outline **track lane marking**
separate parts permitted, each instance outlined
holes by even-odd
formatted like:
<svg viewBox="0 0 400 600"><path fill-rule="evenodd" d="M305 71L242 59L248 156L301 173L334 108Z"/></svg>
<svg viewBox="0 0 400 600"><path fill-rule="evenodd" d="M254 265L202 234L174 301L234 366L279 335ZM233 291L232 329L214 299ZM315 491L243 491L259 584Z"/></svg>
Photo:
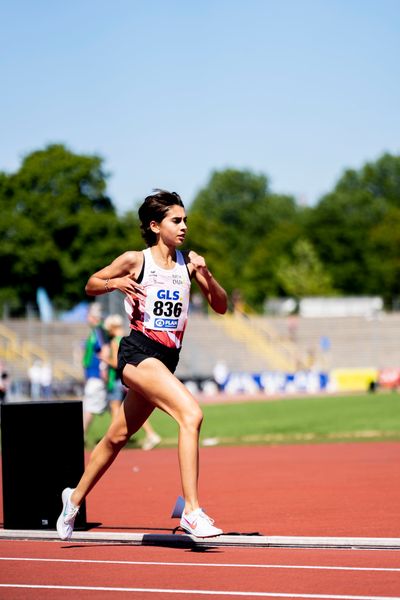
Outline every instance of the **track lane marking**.
<svg viewBox="0 0 400 600"><path fill-rule="evenodd" d="M360 567L338 566L312 565L292 565L270 564L220 563L200 563L178 562L144 561L101 560L93 559L67 559L26 557L0 557L0 561L20 561L69 563L122 565L151 566L203 567L232 568L290 569L319 570L361 571L384 572L400 572L400 568L390 567Z"/></svg>
<svg viewBox="0 0 400 600"><path fill-rule="evenodd" d="M125 592L134 592L172 594L186 594L190 595L195 594L202 595L225 596L269 597L282 598L296 598L315 599L338 600L400 600L400 597L388 596L369 596L351 595L291 593L277 592L252 592L209 590L154 588L115 587L91 586L38 585L18 584L0 584L0 588L39 589L86 591Z"/></svg>

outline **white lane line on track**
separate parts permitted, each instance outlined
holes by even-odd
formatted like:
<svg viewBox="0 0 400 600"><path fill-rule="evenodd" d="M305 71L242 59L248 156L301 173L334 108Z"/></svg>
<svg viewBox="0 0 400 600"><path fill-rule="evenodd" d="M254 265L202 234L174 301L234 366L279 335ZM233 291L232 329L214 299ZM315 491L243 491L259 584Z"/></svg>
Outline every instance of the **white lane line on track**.
<svg viewBox="0 0 400 600"><path fill-rule="evenodd" d="M5 561L51 562L62 563L97 564L137 566L197 567L238 568L291 569L326 570L353 571L392 572L400 572L400 568L388 567L362 567L340 566L310 565L292 565L270 564L251 564L229 563L200 563L178 562L137 561L107 560L83 559L68 559L25 557L0 557L0 560Z"/></svg>
<svg viewBox="0 0 400 600"><path fill-rule="evenodd" d="M236 596L259 597L299 598L314 599L341 600L400 600L400 597L376 596L343 595L327 594L306 594L271 592L253 592L209 590L203 590L152 588L136 588L81 586L44 585L12 584L0 584L1 588L39 589L92 591L117 592L134 592L172 594L191 594L221 596Z"/></svg>

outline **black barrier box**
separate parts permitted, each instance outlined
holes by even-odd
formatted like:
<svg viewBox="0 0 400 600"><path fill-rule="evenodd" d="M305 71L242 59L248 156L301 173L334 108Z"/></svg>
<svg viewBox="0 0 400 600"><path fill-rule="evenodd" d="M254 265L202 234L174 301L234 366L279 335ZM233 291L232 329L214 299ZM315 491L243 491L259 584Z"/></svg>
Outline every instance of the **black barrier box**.
<svg viewBox="0 0 400 600"><path fill-rule="evenodd" d="M54 529L62 508L61 493L64 488L76 486L84 470L84 447L82 405L81 401L59 402L32 402L22 403L7 403L1 405L1 434L4 529ZM75 522L75 529L86 529L86 508L83 502Z"/></svg>

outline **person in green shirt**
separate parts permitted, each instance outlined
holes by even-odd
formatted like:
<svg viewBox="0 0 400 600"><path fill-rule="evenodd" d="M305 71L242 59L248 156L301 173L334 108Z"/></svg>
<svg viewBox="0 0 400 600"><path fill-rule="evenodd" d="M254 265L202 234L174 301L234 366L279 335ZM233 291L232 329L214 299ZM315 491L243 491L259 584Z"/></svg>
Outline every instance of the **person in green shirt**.
<svg viewBox="0 0 400 600"><path fill-rule="evenodd" d="M103 360L107 363L108 367L107 390L107 400L112 419L115 420L127 390L121 382L117 372L118 356L118 351L120 342L124 334L123 319L119 314L110 314L104 321L104 327L109 337L109 344L106 351L102 356ZM152 426L149 419L143 423L142 427L146 434L142 446L142 450L151 450L161 442L161 438Z"/></svg>
<svg viewBox="0 0 400 600"><path fill-rule="evenodd" d="M106 365L100 356L106 352L108 342L106 333L102 325L102 313L100 303L92 303L88 310L87 320L90 330L85 342L85 346L83 359L83 363L85 382L83 397L83 420L84 432L86 433L95 414L101 414L105 411L107 406L106 399L106 388L105 384L106 374Z"/></svg>

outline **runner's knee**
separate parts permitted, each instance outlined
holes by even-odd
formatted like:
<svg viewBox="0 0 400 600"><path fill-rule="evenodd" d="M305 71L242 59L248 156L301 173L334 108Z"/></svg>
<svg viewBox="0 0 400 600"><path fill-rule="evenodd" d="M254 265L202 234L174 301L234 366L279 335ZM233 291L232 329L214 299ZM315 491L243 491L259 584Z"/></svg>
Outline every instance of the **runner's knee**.
<svg viewBox="0 0 400 600"><path fill-rule="evenodd" d="M105 437L107 442L113 449L118 450L122 448L128 441L130 436L128 431L126 427L115 427L111 426L107 433Z"/></svg>
<svg viewBox="0 0 400 600"><path fill-rule="evenodd" d="M202 411L198 405L194 403L194 405L186 410L182 417L180 421L180 426L186 429L196 430L200 430L201 425L203 420L203 415Z"/></svg>

